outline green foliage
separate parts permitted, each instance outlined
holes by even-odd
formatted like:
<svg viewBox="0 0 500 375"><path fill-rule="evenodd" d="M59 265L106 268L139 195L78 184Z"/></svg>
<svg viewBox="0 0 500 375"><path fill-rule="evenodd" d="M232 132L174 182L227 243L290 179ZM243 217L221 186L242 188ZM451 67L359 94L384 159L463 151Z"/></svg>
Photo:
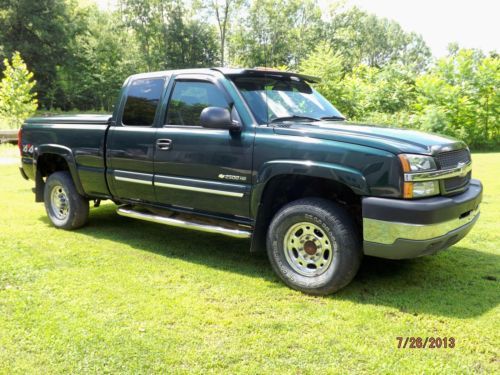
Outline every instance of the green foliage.
<svg viewBox="0 0 500 375"><path fill-rule="evenodd" d="M369 115L373 113L394 113L406 110L414 98L414 86L412 75L401 66L389 65L382 69L359 64L354 70L345 76L344 86L347 108L346 112L352 119L365 119Z"/></svg>
<svg viewBox="0 0 500 375"><path fill-rule="evenodd" d="M351 114L349 111L349 106L346 102L345 93L345 85L343 80L345 75L343 68L344 61L342 57L339 53L334 53L331 47L326 43L322 41L316 48L306 59L302 61L299 67L299 71L305 74L319 77L322 81L314 86L319 92L333 103L335 103L344 115Z"/></svg>
<svg viewBox="0 0 500 375"><path fill-rule="evenodd" d="M405 32L397 22L381 18L354 7L334 15L326 28L326 38L334 49L345 57L345 69L349 70L360 64L365 64L371 67L381 67L385 65L398 62L417 71L421 71L428 65L431 55L430 51L420 35Z"/></svg>
<svg viewBox="0 0 500 375"><path fill-rule="evenodd" d="M439 60L429 72L417 78L416 87L418 94L414 107L415 113L421 115L420 125L422 129L459 137L473 147L492 147L500 145L500 118L499 114L500 102L500 59L496 56L486 56L478 50L460 49L448 56Z"/></svg>
<svg viewBox="0 0 500 375"><path fill-rule="evenodd" d="M499 121L499 56L495 53L486 56L479 51L461 49L456 43L449 45L449 56L437 61L431 60L430 51L420 35L404 31L398 23L368 13L355 7L347 8L341 2L332 4L329 14L322 14L318 0L194 0L188 3L180 0L119 0L115 11L101 11L90 1L65 0L0 0L0 60L19 50L37 81L36 87L41 106L48 110L111 111L125 77L138 72L223 65L253 67L257 66L280 67L319 76L323 81L315 86L351 120L407 127L450 135L462 139L474 148L494 148L500 146Z"/></svg>
<svg viewBox="0 0 500 375"><path fill-rule="evenodd" d="M360 64L346 72L342 70L343 60L339 52L335 54L324 45L320 45L300 66L300 70L305 73L325 77L324 81L316 85L317 89L351 120L362 122L380 123L395 126L404 126L452 136L463 140L474 148L494 148L500 145L500 124L499 119L500 97L498 90L500 86L500 59L496 55L487 56L476 50L454 48L449 56L438 60L427 72L419 74L410 67L395 63L387 64L381 68Z"/></svg>
<svg viewBox="0 0 500 375"><path fill-rule="evenodd" d="M141 54L131 32L121 23L119 14L113 12L112 17L107 13L100 11L95 6L73 9L72 18L80 22L79 31L68 47L71 52L71 57L67 60L68 64L58 67L57 72L58 87L57 98L58 107L68 110L74 108L85 110L93 109L110 111L115 101L120 88L127 76L147 69L139 57Z"/></svg>
<svg viewBox="0 0 500 375"><path fill-rule="evenodd" d="M188 10L184 2L173 0L121 0L121 14L126 26L132 29L140 47L141 52L144 57L147 70L156 70L182 68L192 68L215 65L218 58L218 50L215 26L203 20L196 19Z"/></svg>
<svg viewBox="0 0 500 375"><path fill-rule="evenodd" d="M208 11L209 15L213 16L218 27L219 33L220 63L221 66L225 66L226 60L226 47L228 43L227 39L233 25L234 15L241 7L244 0L198 0L200 3L200 8Z"/></svg>
<svg viewBox="0 0 500 375"><path fill-rule="evenodd" d="M10 129L16 129L20 127L25 119L33 115L38 107L38 102L36 98L36 93L32 92L37 82L33 80L33 73L28 70L26 65L22 59L19 52L15 52L12 57L11 64L8 59L4 60L5 71L3 72L4 76L0 82L0 117L4 118L4 121Z"/></svg>
<svg viewBox="0 0 500 375"><path fill-rule="evenodd" d="M403 67L394 65L389 65L382 69L361 64L357 66L350 72L344 72L342 68L344 61L339 53L333 53L330 47L325 44L320 44L316 50L300 65L300 72L321 77L322 81L315 86L327 99L336 105L341 112L349 118L355 120L366 119L368 115L375 113L395 113L407 109L414 98L414 83L412 73Z"/></svg>
<svg viewBox="0 0 500 375"><path fill-rule="evenodd" d="M54 95L57 89L56 71L58 66L65 63L69 57L68 46L75 31L74 23L69 14L69 8L76 5L75 0L0 0L0 48L0 60L10 56L17 50L21 53L30 71L34 73L37 83L36 90L39 94L40 104L44 107L49 108L56 104Z"/></svg>
<svg viewBox="0 0 500 375"><path fill-rule="evenodd" d="M253 0L246 11L240 14L240 21L231 38L231 59L234 64L244 66L276 66L285 65L291 68L297 67L302 59L306 57L320 40L323 26L320 10L315 2L311 0Z"/></svg>

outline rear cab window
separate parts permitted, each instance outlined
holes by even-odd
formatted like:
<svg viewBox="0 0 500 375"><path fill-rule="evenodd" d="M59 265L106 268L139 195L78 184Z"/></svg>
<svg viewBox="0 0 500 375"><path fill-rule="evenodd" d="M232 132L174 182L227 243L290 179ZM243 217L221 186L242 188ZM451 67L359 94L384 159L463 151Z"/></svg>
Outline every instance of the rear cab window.
<svg viewBox="0 0 500 375"><path fill-rule="evenodd" d="M151 126L153 125L160 98L162 94L164 85L164 78L147 78L145 79L137 79L131 82L128 88L126 101L124 107L122 119L123 125L130 126Z"/></svg>

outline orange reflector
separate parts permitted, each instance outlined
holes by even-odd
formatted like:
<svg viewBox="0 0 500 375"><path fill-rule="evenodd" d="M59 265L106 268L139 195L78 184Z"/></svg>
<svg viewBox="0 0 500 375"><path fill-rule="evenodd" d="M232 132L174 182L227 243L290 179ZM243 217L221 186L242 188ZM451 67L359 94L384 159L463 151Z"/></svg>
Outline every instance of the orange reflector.
<svg viewBox="0 0 500 375"><path fill-rule="evenodd" d="M404 182L403 197L406 198L412 198L413 196L413 183L411 182Z"/></svg>
<svg viewBox="0 0 500 375"><path fill-rule="evenodd" d="M408 172L412 171L411 170L410 164L405 155L401 154L397 156L399 157L404 173Z"/></svg>

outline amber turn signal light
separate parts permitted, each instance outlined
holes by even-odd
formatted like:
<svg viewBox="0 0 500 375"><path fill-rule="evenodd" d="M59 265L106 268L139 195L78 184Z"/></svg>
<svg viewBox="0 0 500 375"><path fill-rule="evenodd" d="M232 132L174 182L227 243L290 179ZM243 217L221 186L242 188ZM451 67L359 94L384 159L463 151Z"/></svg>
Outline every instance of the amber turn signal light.
<svg viewBox="0 0 500 375"><path fill-rule="evenodd" d="M404 182L403 189L403 197L409 199L409 198L413 198L413 183L411 182Z"/></svg>
<svg viewBox="0 0 500 375"><path fill-rule="evenodd" d="M403 154L399 154L398 156L400 160L403 169L404 170L402 171L406 173L411 171L411 167L409 162L405 155Z"/></svg>

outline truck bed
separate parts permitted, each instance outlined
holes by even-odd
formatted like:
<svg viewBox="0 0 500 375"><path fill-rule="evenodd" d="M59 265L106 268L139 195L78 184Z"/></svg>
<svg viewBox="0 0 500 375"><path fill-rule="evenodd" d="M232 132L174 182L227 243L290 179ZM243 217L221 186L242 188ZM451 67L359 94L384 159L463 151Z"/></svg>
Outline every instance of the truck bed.
<svg viewBox="0 0 500 375"><path fill-rule="evenodd" d="M81 182L81 188L87 196L109 196L105 173L105 141L111 115L85 115L40 117L28 119L22 129L23 144L29 152L31 144L35 146L29 158L25 153L22 159L25 172L30 178L34 178L33 157L35 152L39 155L52 152L54 148L65 149L57 153L66 156L69 165L74 165L76 169L71 171L74 178Z"/></svg>

